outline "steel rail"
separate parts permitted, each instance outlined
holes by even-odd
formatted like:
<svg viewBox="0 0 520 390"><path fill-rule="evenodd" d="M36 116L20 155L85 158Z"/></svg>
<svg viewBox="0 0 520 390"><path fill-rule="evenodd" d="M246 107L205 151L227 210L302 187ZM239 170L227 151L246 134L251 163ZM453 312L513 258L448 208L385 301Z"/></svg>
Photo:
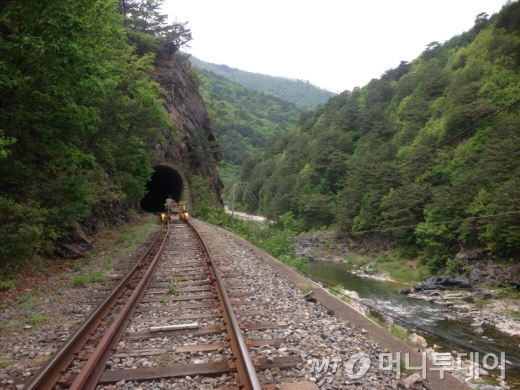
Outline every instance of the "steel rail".
<svg viewBox="0 0 520 390"><path fill-rule="evenodd" d="M109 312L122 294L128 283L140 269L148 256L158 241L161 235L159 234L145 253L128 273L90 314L75 330L72 334L52 356L46 363L31 379L24 387L25 390L42 390L52 389L61 376L69 366L71 362L75 359L76 355L88 341L92 334L98 327L102 320Z"/></svg>
<svg viewBox="0 0 520 390"><path fill-rule="evenodd" d="M240 327L224 285L217 268L207 247L196 229L187 221L186 221L191 228L195 233L198 239L208 256L209 262L216 281L217 295L218 293L223 310L222 310L231 345L236 359L236 367L240 382L244 390L262 390L262 386L259 382L254 365L249 355L249 351L245 341L242 335Z"/></svg>
<svg viewBox="0 0 520 390"><path fill-rule="evenodd" d="M70 386L69 390L94 390L96 387L106 367L106 363L112 354L121 337L126 329L126 325L132 317L154 275L162 255L170 230L170 225L168 224L168 228L160 247L157 253L136 287L104 335L102 339L98 344L83 368Z"/></svg>

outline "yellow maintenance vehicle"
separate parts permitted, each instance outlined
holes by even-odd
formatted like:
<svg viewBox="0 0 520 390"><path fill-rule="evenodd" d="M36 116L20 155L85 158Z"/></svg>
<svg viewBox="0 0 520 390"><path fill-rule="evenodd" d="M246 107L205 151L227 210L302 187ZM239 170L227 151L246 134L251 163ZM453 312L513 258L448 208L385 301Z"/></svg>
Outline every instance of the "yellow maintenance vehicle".
<svg viewBox="0 0 520 390"><path fill-rule="evenodd" d="M172 201L168 201L164 204L165 208L165 212L161 214L161 221L164 222L174 220L188 220L189 216L187 212L187 202L182 200L178 202Z"/></svg>

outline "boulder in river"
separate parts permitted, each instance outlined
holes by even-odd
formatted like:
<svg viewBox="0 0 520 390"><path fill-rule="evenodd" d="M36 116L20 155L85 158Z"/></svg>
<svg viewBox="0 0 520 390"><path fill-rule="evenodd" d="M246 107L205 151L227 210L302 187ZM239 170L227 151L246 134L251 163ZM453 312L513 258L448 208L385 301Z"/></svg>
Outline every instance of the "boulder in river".
<svg viewBox="0 0 520 390"><path fill-rule="evenodd" d="M427 343L424 337L421 336L416 334L417 333L411 333L408 342L411 346L423 349L427 347Z"/></svg>
<svg viewBox="0 0 520 390"><path fill-rule="evenodd" d="M374 301L370 299L363 298L359 301L361 301L363 308L366 314L368 312L371 316L377 319L386 326L390 327L394 325L393 318L385 314L379 306Z"/></svg>
<svg viewBox="0 0 520 390"><path fill-rule="evenodd" d="M484 332L483 328L481 327L479 327L475 329L475 333L479 334L483 334Z"/></svg>
<svg viewBox="0 0 520 390"><path fill-rule="evenodd" d="M435 276L418 284L414 285L414 292L419 292L431 290L437 290L460 289L465 289L472 288L471 284L467 278L457 277Z"/></svg>

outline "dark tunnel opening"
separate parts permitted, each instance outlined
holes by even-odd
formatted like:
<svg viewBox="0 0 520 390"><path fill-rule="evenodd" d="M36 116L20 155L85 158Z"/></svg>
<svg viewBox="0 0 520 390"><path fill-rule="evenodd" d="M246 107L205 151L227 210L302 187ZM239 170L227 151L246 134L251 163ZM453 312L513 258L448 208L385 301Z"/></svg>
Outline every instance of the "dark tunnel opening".
<svg viewBox="0 0 520 390"><path fill-rule="evenodd" d="M147 184L148 194L141 200L141 207L144 211L151 212L160 212L164 211L164 204L169 195L177 202L181 200L183 185L182 178L178 172L172 168L167 166L155 166L151 179Z"/></svg>

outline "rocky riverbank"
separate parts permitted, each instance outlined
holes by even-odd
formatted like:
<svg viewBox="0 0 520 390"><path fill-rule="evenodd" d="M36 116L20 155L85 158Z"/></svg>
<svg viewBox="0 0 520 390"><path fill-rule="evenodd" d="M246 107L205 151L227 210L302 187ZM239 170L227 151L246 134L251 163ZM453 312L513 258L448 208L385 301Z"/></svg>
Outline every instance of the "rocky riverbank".
<svg viewBox="0 0 520 390"><path fill-rule="evenodd" d="M459 273L466 272L469 278L453 278L454 283L446 288L431 286L426 287L423 292L416 291L407 296L411 299L423 300L446 307L446 318L456 320L465 320L471 317L476 324L490 324L510 335L520 335L520 304L517 299L507 298L507 293L495 288L513 283L520 283L520 266L512 264L497 267L493 265L482 251L475 250L457 254L455 257L456 269ZM294 237L291 241L296 247L296 253L313 261L347 262L345 258L351 251L347 243L338 243L332 231L307 233ZM359 266L352 263L352 268L349 272L363 278L368 278L381 281L394 281L388 271L373 269L371 265ZM410 285L409 293L413 290Z"/></svg>
<svg viewBox="0 0 520 390"><path fill-rule="evenodd" d="M446 307L446 319L463 320L469 318L473 319L475 327L475 331L480 334L484 333L481 325L486 324L493 325L498 329L510 335L515 336L520 335L520 301L512 299L507 299L504 291L485 288L474 288L470 290L430 290L410 293L406 296L411 299L423 300Z"/></svg>

